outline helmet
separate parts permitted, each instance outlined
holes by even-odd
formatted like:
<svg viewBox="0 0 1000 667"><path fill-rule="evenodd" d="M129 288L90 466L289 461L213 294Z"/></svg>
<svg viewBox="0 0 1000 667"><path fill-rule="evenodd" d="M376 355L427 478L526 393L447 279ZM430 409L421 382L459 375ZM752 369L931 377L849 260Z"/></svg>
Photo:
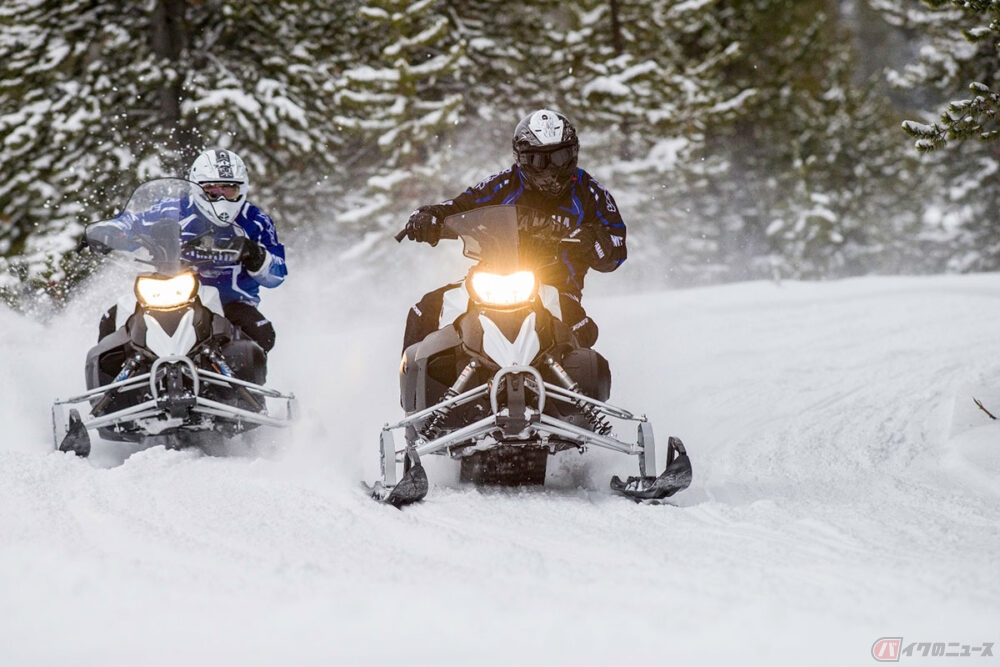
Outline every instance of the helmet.
<svg viewBox="0 0 1000 667"><path fill-rule="evenodd" d="M528 186L545 194L556 197L566 193L576 176L579 144L575 128L564 114L546 109L541 109L531 113L520 121L515 129L512 143L516 162Z"/></svg>
<svg viewBox="0 0 1000 667"><path fill-rule="evenodd" d="M245 203L248 189L248 179L246 166L240 157L231 151L220 149L211 149L198 154L189 171L188 179L203 186L203 192L196 202L201 210L214 212L209 217L225 224L233 223Z"/></svg>

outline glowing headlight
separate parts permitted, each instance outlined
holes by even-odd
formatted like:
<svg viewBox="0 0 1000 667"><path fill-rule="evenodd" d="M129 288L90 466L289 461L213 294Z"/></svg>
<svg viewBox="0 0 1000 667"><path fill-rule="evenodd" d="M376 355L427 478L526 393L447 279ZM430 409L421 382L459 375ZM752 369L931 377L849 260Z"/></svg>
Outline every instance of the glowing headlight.
<svg viewBox="0 0 1000 667"><path fill-rule="evenodd" d="M151 276L141 276L137 278L135 285L135 293L140 302L148 308L153 309L169 310L188 304L194 297L197 290L198 283L193 273L187 272L168 278L159 278Z"/></svg>
<svg viewBox="0 0 1000 667"><path fill-rule="evenodd" d="M477 300L486 305L499 307L514 306L528 301L534 296L536 283L534 274L530 271L522 271L507 275L502 275L478 271L471 274L470 285L472 294Z"/></svg>

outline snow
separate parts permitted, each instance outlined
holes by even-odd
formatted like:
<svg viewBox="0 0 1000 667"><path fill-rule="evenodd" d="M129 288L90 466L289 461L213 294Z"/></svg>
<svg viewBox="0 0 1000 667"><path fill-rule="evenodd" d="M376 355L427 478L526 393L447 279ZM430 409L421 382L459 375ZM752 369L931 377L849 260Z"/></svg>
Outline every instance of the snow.
<svg viewBox="0 0 1000 667"><path fill-rule="evenodd" d="M346 278L333 281L321 255L294 258L288 283L266 294L263 308L279 328L269 381L298 395L302 417L295 429L231 447L227 456L97 443L89 461L50 451L48 411L52 400L83 389L82 361L110 296L91 289L45 326L0 309L0 408L5 430L0 460L0 665L154 665L390 665L601 665L635 661L690 665L872 665L871 646L881 637L980 645L1000 639L1000 427L970 402L969 386L1000 387L1000 275L875 277L823 283L753 283L663 292L628 291L631 267L592 279L587 304L602 329L598 347L610 360L614 376L612 402L650 416L661 448L671 433L685 440L694 466L694 484L667 506L637 505L608 493L611 474L636 474L634 459L595 450L554 459L545 489L477 490L459 485L451 461L427 461L433 487L425 502L401 511L369 501L358 484L377 476L377 434L385 421L398 419L398 354L406 308L427 290L453 277L445 242L436 249L404 243L399 252L427 260L424 275L391 276L367 289Z"/></svg>

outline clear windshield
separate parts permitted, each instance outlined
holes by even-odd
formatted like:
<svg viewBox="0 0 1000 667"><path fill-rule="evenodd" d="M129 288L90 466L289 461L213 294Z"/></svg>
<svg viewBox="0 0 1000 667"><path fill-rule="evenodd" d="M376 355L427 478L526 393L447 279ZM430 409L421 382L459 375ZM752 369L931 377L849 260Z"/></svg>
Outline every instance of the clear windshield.
<svg viewBox="0 0 1000 667"><path fill-rule="evenodd" d="M173 275L192 263L189 251L195 247L209 251L225 251L215 244L218 228L202 210L212 211L210 202L201 196L201 187L197 184L183 179L165 178L148 181L140 185L133 193L123 211L114 218L88 225L85 231L85 238L89 244L131 254L135 260L152 265L158 273Z"/></svg>
<svg viewBox="0 0 1000 667"><path fill-rule="evenodd" d="M450 216L444 220L446 235L460 238L464 243L464 255L495 272L508 273L526 269L539 269L555 261L558 239L552 236L552 222L549 216L533 209L520 206L489 206Z"/></svg>

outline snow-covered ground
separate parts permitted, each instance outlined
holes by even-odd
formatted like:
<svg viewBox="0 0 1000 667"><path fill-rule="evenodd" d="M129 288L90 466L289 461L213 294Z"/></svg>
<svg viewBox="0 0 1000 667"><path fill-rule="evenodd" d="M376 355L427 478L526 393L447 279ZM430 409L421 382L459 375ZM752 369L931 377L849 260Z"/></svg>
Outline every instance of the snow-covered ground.
<svg viewBox="0 0 1000 667"><path fill-rule="evenodd" d="M661 446L669 433L684 439L694 466L694 484L667 506L637 505L607 492L611 474L635 474L635 460L595 451L559 457L545 489L482 491L458 485L451 461L429 461L432 489L425 502L401 511L369 501L358 481L377 477L377 431L399 415L396 372L403 319L407 305L448 276L419 276L375 290L333 280L316 257L295 267L286 285L267 294L263 307L280 330L269 380L300 398L301 418L294 430L225 457L97 443L90 461L50 451L50 401L83 389L82 361L109 295L86 294L46 326L0 309L0 660L1 665L611 665L873 665L872 644L881 637L979 647L1000 640L1000 428L972 404L973 386L1000 389L1000 275L868 278L826 283L756 283L645 294L610 291L629 276L596 276L588 307L603 330L597 347L612 361L612 402L649 415ZM1000 416L1000 391L977 395Z"/></svg>

